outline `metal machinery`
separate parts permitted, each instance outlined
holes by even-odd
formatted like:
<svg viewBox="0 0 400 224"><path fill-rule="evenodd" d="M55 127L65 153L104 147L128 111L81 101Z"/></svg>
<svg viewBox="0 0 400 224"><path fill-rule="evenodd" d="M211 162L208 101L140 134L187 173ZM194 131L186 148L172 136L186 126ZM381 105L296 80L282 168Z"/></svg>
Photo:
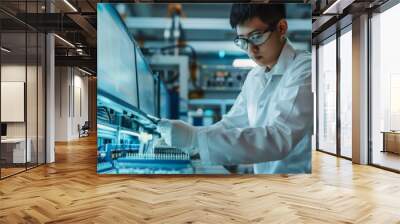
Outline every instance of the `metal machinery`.
<svg viewBox="0 0 400 224"><path fill-rule="evenodd" d="M130 36L113 5L109 4L100 4L99 9L99 17L98 30L108 32L99 35L98 42L99 51L98 56L98 93L97 98L98 162L97 171L101 174L119 173L124 174L144 174L162 173L166 174L193 173L189 156L178 149L168 147L161 143L156 128L159 114L168 114L167 110L168 102L163 102L169 98L164 96L169 93L160 87L164 86L149 66L136 41ZM108 43L115 43L112 47ZM163 91L164 97L160 97ZM114 29L110 31L106 29Z"/></svg>
<svg viewBox="0 0 400 224"><path fill-rule="evenodd" d="M120 173L130 174L134 173L138 174L147 173L145 174L160 173L174 174L181 173L192 173L190 166L189 156L180 150L159 145L155 145L159 139L154 126L151 122L147 122L145 117L139 111L133 112L121 111L110 108L99 106L97 111L98 119L98 172L103 174ZM99 102L100 105L105 102Z"/></svg>
<svg viewBox="0 0 400 224"><path fill-rule="evenodd" d="M191 109L193 124L198 125L207 125L211 122L214 123L221 119L222 115L227 113L233 104L240 91L249 70L249 68L237 68L232 66L222 65L205 65L200 67L198 84L201 88L203 92L203 97L200 99L192 99L188 101ZM203 121L198 118L203 116ZM210 118L211 115L212 121Z"/></svg>
<svg viewBox="0 0 400 224"><path fill-rule="evenodd" d="M171 114L171 118L178 119L187 120L187 116L189 93L189 79L190 75L189 66L189 57L185 55L167 55L155 54L149 58L149 62L154 72L158 75L160 79L165 81L168 89L171 94L171 104L176 110Z"/></svg>

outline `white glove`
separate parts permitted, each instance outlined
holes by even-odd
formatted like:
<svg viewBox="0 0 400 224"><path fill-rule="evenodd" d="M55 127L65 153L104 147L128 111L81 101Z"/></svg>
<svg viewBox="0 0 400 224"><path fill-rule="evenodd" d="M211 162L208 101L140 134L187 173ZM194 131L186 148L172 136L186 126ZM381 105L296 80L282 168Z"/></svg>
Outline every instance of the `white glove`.
<svg viewBox="0 0 400 224"><path fill-rule="evenodd" d="M197 146L197 136L198 128L195 127L185 122L178 120L174 120L162 119L158 124L157 129L160 134L167 144L172 147L175 147L184 151L189 154L192 154L194 150Z"/></svg>

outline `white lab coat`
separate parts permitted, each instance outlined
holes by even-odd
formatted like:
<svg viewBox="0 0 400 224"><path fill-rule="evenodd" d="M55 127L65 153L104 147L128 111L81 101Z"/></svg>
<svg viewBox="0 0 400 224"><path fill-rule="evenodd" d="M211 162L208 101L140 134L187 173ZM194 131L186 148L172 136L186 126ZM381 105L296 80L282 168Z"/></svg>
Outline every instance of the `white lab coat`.
<svg viewBox="0 0 400 224"><path fill-rule="evenodd" d="M268 73L265 67L256 67L250 71L239 95L230 111L223 117L221 121L213 125L199 129L197 146L202 160L205 164L254 164L254 173L311 173L311 138L313 127L313 97L311 87L311 54L306 52L295 50L287 39L277 63Z"/></svg>

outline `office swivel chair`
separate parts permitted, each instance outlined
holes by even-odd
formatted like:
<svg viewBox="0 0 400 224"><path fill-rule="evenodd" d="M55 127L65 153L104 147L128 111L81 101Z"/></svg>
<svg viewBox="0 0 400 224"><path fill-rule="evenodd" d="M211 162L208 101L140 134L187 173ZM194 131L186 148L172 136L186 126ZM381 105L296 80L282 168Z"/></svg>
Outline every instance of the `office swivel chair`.
<svg viewBox="0 0 400 224"><path fill-rule="evenodd" d="M7 124L5 123L1 123L1 140L6 139L7 135Z"/></svg>
<svg viewBox="0 0 400 224"><path fill-rule="evenodd" d="M82 137L87 137L89 134L90 124L89 126L89 121L85 121L84 125L81 128L79 124L78 126L79 138Z"/></svg>

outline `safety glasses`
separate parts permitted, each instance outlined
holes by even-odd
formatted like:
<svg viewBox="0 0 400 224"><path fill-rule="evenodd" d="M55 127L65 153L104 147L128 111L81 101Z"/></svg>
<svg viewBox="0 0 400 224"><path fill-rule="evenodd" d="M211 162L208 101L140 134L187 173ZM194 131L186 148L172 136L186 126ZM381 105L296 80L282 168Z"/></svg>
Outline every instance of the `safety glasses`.
<svg viewBox="0 0 400 224"><path fill-rule="evenodd" d="M270 28L262 32L255 32L248 37L249 38L240 37L236 37L234 40L235 45L236 45L240 48L245 51L247 51L250 42L253 45L258 46L266 42L270 37L273 31L274 30Z"/></svg>

